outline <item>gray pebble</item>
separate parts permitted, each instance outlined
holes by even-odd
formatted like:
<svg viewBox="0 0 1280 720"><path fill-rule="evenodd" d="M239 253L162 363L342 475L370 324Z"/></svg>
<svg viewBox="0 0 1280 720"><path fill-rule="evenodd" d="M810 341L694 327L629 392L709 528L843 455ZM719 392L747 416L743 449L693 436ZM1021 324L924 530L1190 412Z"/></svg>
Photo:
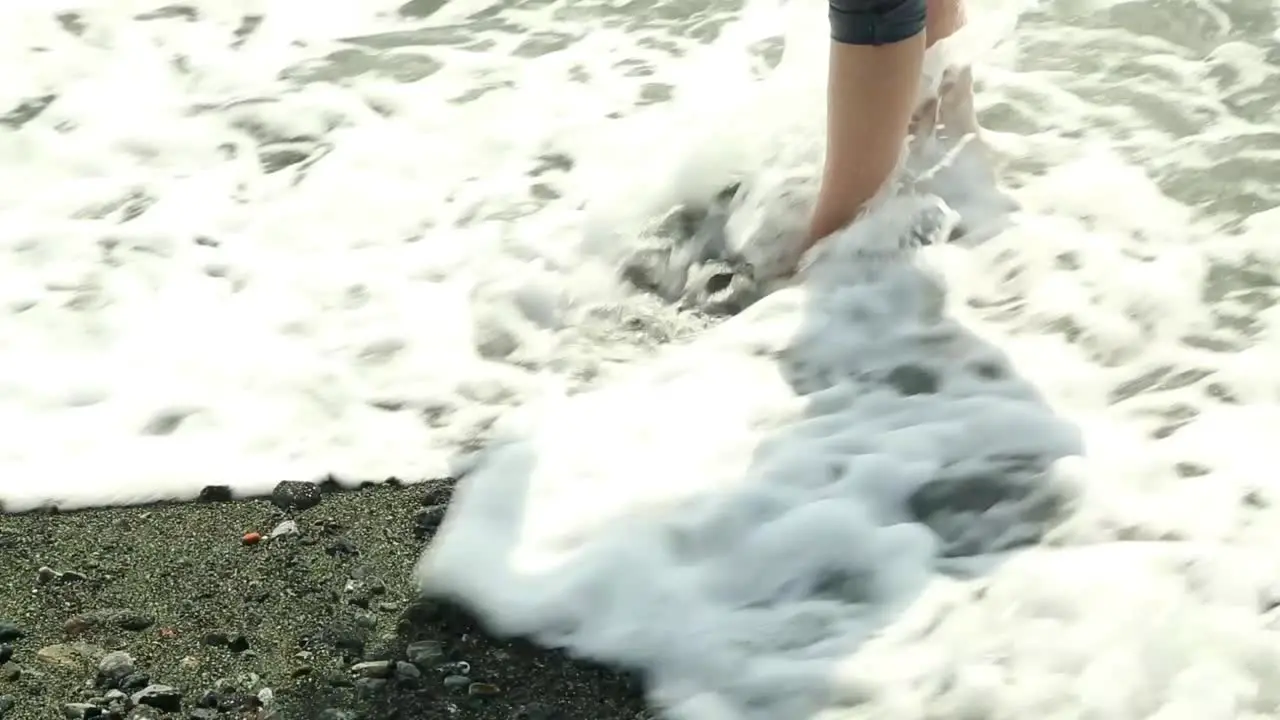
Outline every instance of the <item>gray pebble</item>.
<svg viewBox="0 0 1280 720"><path fill-rule="evenodd" d="M151 684L150 676L145 672L139 671L126 676L120 683L120 689L131 692L135 692L145 688Z"/></svg>
<svg viewBox="0 0 1280 720"><path fill-rule="evenodd" d="M98 669L99 684L109 687L117 687L122 680L135 672L136 668L134 659L127 653L120 651L115 651L106 654L99 660Z"/></svg>
<svg viewBox="0 0 1280 720"><path fill-rule="evenodd" d="M454 690L461 690L467 688L472 682L469 677L462 675L450 675L444 679L443 683L445 687Z"/></svg>
<svg viewBox="0 0 1280 720"><path fill-rule="evenodd" d="M213 631L205 634L202 640L204 644L217 647L229 645L230 638L227 633L219 631Z"/></svg>
<svg viewBox="0 0 1280 720"><path fill-rule="evenodd" d="M132 631L140 631L151 627L155 622L155 618L149 614L122 609L104 609L73 616L64 623L64 630L68 636L78 635L96 626L104 624L110 624L122 629Z"/></svg>
<svg viewBox="0 0 1280 720"><path fill-rule="evenodd" d="M435 641L420 641L409 644L406 649L406 656L409 661L422 668L436 665L444 656L443 644Z"/></svg>
<svg viewBox="0 0 1280 720"><path fill-rule="evenodd" d="M16 702L12 696L6 695L0 695L0 718L4 718L16 705Z"/></svg>
<svg viewBox="0 0 1280 720"><path fill-rule="evenodd" d="M125 610L109 613L109 620L116 626L122 629L132 631L139 631L144 630L152 626L155 622L155 618L149 614Z"/></svg>
<svg viewBox="0 0 1280 720"><path fill-rule="evenodd" d="M65 703L62 708L64 717L68 718L68 720L82 720L86 718L94 718L100 716L102 713L101 709L94 705L89 703Z"/></svg>
<svg viewBox="0 0 1280 720"><path fill-rule="evenodd" d="M235 692L237 689L237 681L227 678L220 678L215 681L214 686L215 690L219 692Z"/></svg>
<svg viewBox="0 0 1280 720"><path fill-rule="evenodd" d="M352 673L367 678L386 678L390 676L392 672L392 665L391 661L368 661L355 664L351 668Z"/></svg>
<svg viewBox="0 0 1280 720"><path fill-rule="evenodd" d="M165 712L177 712L181 709L182 697L181 691L171 686L161 685L151 685L132 695L132 702L136 705L146 705Z"/></svg>
<svg viewBox="0 0 1280 720"><path fill-rule="evenodd" d="M299 530L297 523L291 520L286 520L275 527L269 534L269 539L275 539L280 537L298 534Z"/></svg>
<svg viewBox="0 0 1280 720"><path fill-rule="evenodd" d="M50 665L66 667L77 667L86 664L86 660L101 652L100 648L82 643L59 643L39 648L36 653L37 660Z"/></svg>
<svg viewBox="0 0 1280 720"><path fill-rule="evenodd" d="M400 661L395 664L395 674L398 679L402 681L415 681L421 678L422 673L416 666L408 662Z"/></svg>

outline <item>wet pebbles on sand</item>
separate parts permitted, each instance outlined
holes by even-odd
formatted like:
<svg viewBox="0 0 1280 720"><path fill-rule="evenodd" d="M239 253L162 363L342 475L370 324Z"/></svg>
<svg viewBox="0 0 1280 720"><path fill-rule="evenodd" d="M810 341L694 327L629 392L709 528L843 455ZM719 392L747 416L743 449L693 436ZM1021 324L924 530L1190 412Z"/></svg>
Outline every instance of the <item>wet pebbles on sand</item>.
<svg viewBox="0 0 1280 720"><path fill-rule="evenodd" d="M224 489L208 488L197 503L9 516L0 523L0 625L0 720L104 718L367 720L440 717L515 720L630 720L647 715L634 678L515 642L495 640L457 607L414 597L409 574L422 546L443 518L451 481L445 480L407 487L394 483L357 492L338 492L310 483L281 483L267 499L235 500Z"/></svg>

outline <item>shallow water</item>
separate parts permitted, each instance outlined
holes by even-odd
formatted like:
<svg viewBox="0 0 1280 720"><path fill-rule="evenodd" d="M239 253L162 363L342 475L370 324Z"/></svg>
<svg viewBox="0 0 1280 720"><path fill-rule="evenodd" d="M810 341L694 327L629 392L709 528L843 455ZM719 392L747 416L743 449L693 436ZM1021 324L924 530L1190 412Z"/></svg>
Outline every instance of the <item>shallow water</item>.
<svg viewBox="0 0 1280 720"><path fill-rule="evenodd" d="M827 246L796 286L773 292L769 279L811 200L821 131L824 17L819 3L437 2L338 4L231 0L158 9L147 2L8 4L0 16L0 318L0 500L8 511L193 498L210 483L258 493L284 478L363 480L467 473L448 521L420 570L425 589L458 595L503 627L651 672L654 698L678 718L891 717L1249 718L1276 714L1280 659L1271 610L1277 584L1272 437L1280 430L1275 307L1280 221L1272 166L1280 155L1276 13L1258 2L1045 3L1027 9L999 0L975 4L971 33L934 55L939 62L975 57L980 115L1015 212L1009 214L969 154L939 168L928 142L912 157L900 196ZM622 279L651 257L667 258L656 295Z"/></svg>

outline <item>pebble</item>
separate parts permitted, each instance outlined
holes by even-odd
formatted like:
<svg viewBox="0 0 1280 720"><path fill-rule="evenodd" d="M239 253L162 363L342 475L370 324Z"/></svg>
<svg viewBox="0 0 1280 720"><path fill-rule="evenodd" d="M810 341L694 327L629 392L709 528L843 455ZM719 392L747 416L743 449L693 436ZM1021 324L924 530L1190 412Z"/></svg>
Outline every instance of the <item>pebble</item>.
<svg viewBox="0 0 1280 720"><path fill-rule="evenodd" d="M98 619L87 615L74 615L63 622L63 633L71 637L80 635L94 627L98 624Z"/></svg>
<svg viewBox="0 0 1280 720"><path fill-rule="evenodd" d="M144 672L136 672L127 676L121 681L120 686L121 690L134 691L141 690L151 684L150 676Z"/></svg>
<svg viewBox="0 0 1280 720"><path fill-rule="evenodd" d="M64 716L70 720L82 720L86 718L95 718L100 716L104 713L100 708L90 703L65 703L62 708Z"/></svg>
<svg viewBox="0 0 1280 720"><path fill-rule="evenodd" d="M98 661L98 678L97 682L99 686L114 689L123 685L123 681L136 673L136 665L134 659L127 653L120 651L115 651L106 654Z"/></svg>
<svg viewBox="0 0 1280 720"><path fill-rule="evenodd" d="M489 683L479 682L472 682L468 687L468 695L475 697L489 697L497 695L500 691L497 686Z"/></svg>
<svg viewBox="0 0 1280 720"><path fill-rule="evenodd" d="M24 638L27 634L17 624L10 621L0 620L0 643L9 643Z"/></svg>
<svg viewBox="0 0 1280 720"><path fill-rule="evenodd" d="M355 616L354 623L357 627L361 627L367 629L374 629L377 625L377 616L370 614L362 613Z"/></svg>
<svg viewBox="0 0 1280 720"><path fill-rule="evenodd" d="M105 618L107 622L121 629L132 631L142 631L154 625L156 619L149 614L124 610L118 610L107 613Z"/></svg>
<svg viewBox="0 0 1280 720"><path fill-rule="evenodd" d="M14 656L14 649L12 645L4 644L0 644L0 666L6 663Z"/></svg>
<svg viewBox="0 0 1280 720"><path fill-rule="evenodd" d="M413 518L413 534L415 539L422 540L429 536L433 535L443 521L446 514L446 505L436 505L420 510Z"/></svg>
<svg viewBox="0 0 1280 720"><path fill-rule="evenodd" d="M79 635L94 627L105 624L113 625L118 628L130 631L139 631L144 630L155 624L155 618L149 614L123 609L103 609L72 616L63 625L64 632L70 636Z"/></svg>
<svg viewBox="0 0 1280 720"><path fill-rule="evenodd" d="M446 688L457 690L468 688L472 682L470 678L464 675L452 675L445 677L443 683Z"/></svg>
<svg viewBox="0 0 1280 720"><path fill-rule="evenodd" d="M103 649L82 643L48 645L37 650L36 657L39 661L49 664L65 667L78 667L84 665L87 661L100 655Z"/></svg>
<svg viewBox="0 0 1280 720"><path fill-rule="evenodd" d="M222 502L231 501L234 497L232 490L229 486L223 486L216 485L203 487L198 498L202 502Z"/></svg>
<svg viewBox="0 0 1280 720"><path fill-rule="evenodd" d="M42 566L37 571L37 582L41 584L46 584L55 580L68 583L85 581L89 578L86 574L75 571L58 571L46 566Z"/></svg>
<svg viewBox="0 0 1280 720"><path fill-rule="evenodd" d="M392 671L392 663L389 661L368 661L355 664L351 668L352 673L368 678L386 678L390 676Z"/></svg>
<svg viewBox="0 0 1280 720"><path fill-rule="evenodd" d="M417 641L409 644L406 649L406 656L408 660L421 668L425 668L436 665L445 655L442 643L435 641Z"/></svg>
<svg viewBox="0 0 1280 720"><path fill-rule="evenodd" d="M398 679L403 682L410 682L415 681L421 678L422 672L414 664L404 661L400 661L395 664L395 674Z"/></svg>
<svg viewBox="0 0 1280 720"><path fill-rule="evenodd" d="M464 661L458 661L438 666L439 670L444 673L460 675L468 675L471 670L470 664Z"/></svg>
<svg viewBox="0 0 1280 720"><path fill-rule="evenodd" d="M230 637L226 632L214 631L205 634L202 639L205 645L217 647L226 647L230 642Z"/></svg>
<svg viewBox="0 0 1280 720"><path fill-rule="evenodd" d="M300 481L281 481L273 490L271 496L271 502L277 507L286 512L301 512L320 504L322 497L322 493L319 487L313 483Z"/></svg>
<svg viewBox="0 0 1280 720"><path fill-rule="evenodd" d="M269 539L276 539L282 537L299 534L299 529L297 523L291 520L287 520L279 524L269 532Z"/></svg>
<svg viewBox="0 0 1280 720"><path fill-rule="evenodd" d="M333 673L327 676L326 680L329 685L333 687L352 687L353 683L349 677L345 675L337 673Z"/></svg>
<svg viewBox="0 0 1280 720"><path fill-rule="evenodd" d="M6 695L0 695L0 718L6 717L11 710L16 706L16 701L12 696Z"/></svg>
<svg viewBox="0 0 1280 720"><path fill-rule="evenodd" d="M358 694L364 696L369 696L374 695L382 691L387 684L387 680L382 678L359 678L355 683L355 687Z"/></svg>
<svg viewBox="0 0 1280 720"><path fill-rule="evenodd" d="M137 705L146 705L165 712L177 712L181 709L182 697L181 691L171 686L163 685L150 685L132 696L131 701Z"/></svg>

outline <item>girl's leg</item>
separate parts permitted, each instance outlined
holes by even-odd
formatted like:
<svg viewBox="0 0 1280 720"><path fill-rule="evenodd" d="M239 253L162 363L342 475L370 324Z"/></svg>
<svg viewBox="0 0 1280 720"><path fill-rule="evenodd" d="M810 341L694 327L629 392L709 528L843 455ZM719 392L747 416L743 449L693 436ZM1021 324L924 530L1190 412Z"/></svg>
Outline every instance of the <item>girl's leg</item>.
<svg viewBox="0 0 1280 720"><path fill-rule="evenodd" d="M802 251L850 223L887 180L896 167L912 119L926 44L950 36L964 23L960 0L830 0L832 33L829 71L826 157L819 197ZM859 35L850 29L872 28L871 36ZM956 109L965 107L962 91ZM945 102L941 114L949 115Z"/></svg>
<svg viewBox="0 0 1280 720"><path fill-rule="evenodd" d="M883 2L860 0L830 0L832 35L829 63L826 157L819 195L809 231L801 252L851 222L896 168L916 101L925 47L925 0L890 0ZM876 28L877 23L897 31L893 34L872 32L862 37L845 29ZM906 21L890 27L886 21L900 17Z"/></svg>

